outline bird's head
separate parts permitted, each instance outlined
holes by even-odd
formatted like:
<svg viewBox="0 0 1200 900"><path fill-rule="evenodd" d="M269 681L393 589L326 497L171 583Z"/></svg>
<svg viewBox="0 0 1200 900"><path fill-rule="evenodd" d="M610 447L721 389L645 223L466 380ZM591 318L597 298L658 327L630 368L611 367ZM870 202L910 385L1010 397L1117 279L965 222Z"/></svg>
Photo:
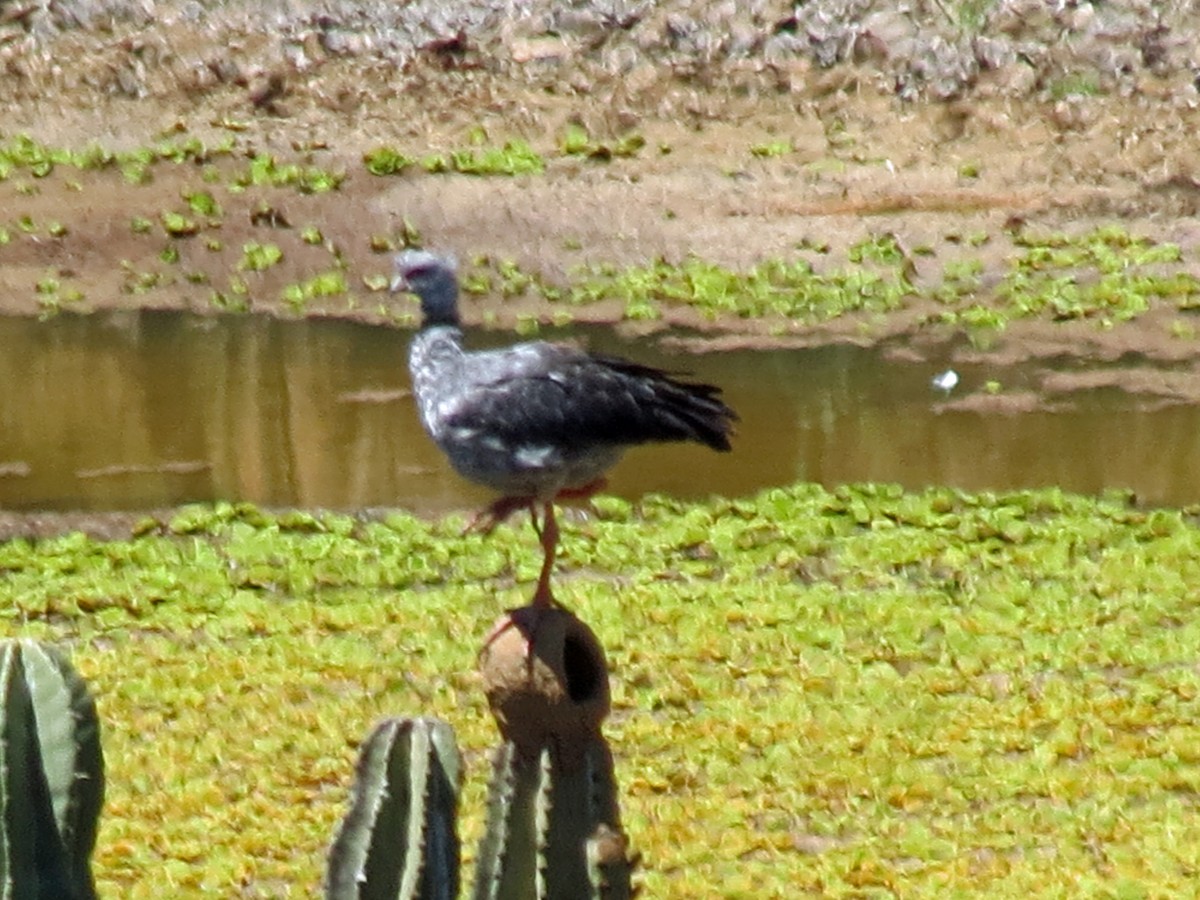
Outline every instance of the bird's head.
<svg viewBox="0 0 1200 900"><path fill-rule="evenodd" d="M455 259L451 256L441 256L425 250L407 249L397 254L394 259L394 276L390 286L393 293L405 291L413 293L419 297L425 325L460 325L457 306L458 290Z"/></svg>

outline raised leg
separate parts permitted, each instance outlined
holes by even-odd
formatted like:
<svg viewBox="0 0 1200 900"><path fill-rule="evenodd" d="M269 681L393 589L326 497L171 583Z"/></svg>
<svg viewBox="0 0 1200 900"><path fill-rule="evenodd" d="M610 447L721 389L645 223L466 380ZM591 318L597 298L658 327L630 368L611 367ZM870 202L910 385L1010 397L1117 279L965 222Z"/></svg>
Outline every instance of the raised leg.
<svg viewBox="0 0 1200 900"><path fill-rule="evenodd" d="M600 477L580 487L562 489L556 496L557 499L563 499L586 500L605 489L607 485L607 478Z"/></svg>
<svg viewBox="0 0 1200 900"><path fill-rule="evenodd" d="M490 505L476 514L463 530L463 534L477 532L485 535L490 533L516 511L522 509L529 509L534 519L535 530L537 529L536 514L536 508L532 498L528 497L501 497Z"/></svg>
<svg viewBox="0 0 1200 900"><path fill-rule="evenodd" d="M543 608L553 606L556 602L550 589L550 579L556 555L559 532L552 502L546 502L544 506L544 515L539 535L544 554L543 562L536 590L532 600L532 606ZM535 516L535 530L537 525Z"/></svg>

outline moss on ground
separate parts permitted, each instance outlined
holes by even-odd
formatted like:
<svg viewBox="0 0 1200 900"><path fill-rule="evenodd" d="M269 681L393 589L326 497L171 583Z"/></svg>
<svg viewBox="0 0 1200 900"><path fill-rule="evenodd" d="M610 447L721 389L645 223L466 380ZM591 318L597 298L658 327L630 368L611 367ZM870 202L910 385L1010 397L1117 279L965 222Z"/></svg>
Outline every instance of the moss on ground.
<svg viewBox="0 0 1200 900"><path fill-rule="evenodd" d="M911 494L886 485L824 489L800 484L744 500L689 504L651 498L636 506L607 498L592 518L566 526L558 596L594 626L611 656L615 711L610 724L628 829L645 858L645 891L658 898L838 896L1183 896L1199 864L1200 624L1194 597L1200 574L1198 510L1137 510L1119 495L1095 500L1049 490L992 496L937 489ZM129 541L103 542L75 536L0 544L0 609L10 633L64 641L98 696L110 782L95 863L101 893L131 897L251 896L308 897L316 891L333 828L345 807L354 749L373 721L386 714L440 714L457 727L471 774L464 802L468 856L482 817L483 752L495 740L473 670L476 647L497 613L528 598L539 560L527 525L460 539L457 519L431 525L400 514L377 521L221 505L186 509Z"/></svg>
<svg viewBox="0 0 1200 900"><path fill-rule="evenodd" d="M690 308L709 321L761 318L813 324L851 314L894 312L925 300L934 300L942 308L927 317L930 322L962 326L969 331L1000 330L1016 319L1089 320L1104 328L1141 316L1159 302L1186 314L1200 306L1200 281L1178 246L1135 236L1115 225L1077 234L1020 232L1011 235L1012 249L1006 256L1006 270L985 290L983 258L969 255L946 262L939 279L919 281L914 257L931 254L906 251L889 231L874 235L848 248L843 266L818 273L810 260L828 256L828 247L800 247L795 260L768 260L742 273L699 258L626 267L594 266L577 269L566 289L550 286L506 263L495 265L498 277L477 276L476 286L496 286L505 295L535 290L549 301L577 306L612 298L623 302L625 319L660 319L673 308Z"/></svg>

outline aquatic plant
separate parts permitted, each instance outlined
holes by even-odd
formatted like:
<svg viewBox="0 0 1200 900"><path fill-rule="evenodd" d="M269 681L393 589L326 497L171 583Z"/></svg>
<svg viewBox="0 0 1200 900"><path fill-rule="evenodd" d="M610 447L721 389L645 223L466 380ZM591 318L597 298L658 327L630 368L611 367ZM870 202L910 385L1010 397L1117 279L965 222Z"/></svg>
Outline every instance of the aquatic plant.
<svg viewBox="0 0 1200 900"><path fill-rule="evenodd" d="M576 272L576 280L566 294L568 303L577 304L612 298L624 300L627 318L659 317L663 308L675 305L690 307L711 320L725 314L743 317L773 315L802 320L821 320L859 310L882 311L899 307L913 289L899 271L874 272L861 267L830 275L818 275L807 262L768 261L743 274L694 257L676 266L660 260L646 266L634 266L618 271L608 267L591 267Z"/></svg>
<svg viewBox="0 0 1200 900"><path fill-rule="evenodd" d="M123 260L118 263L123 276L120 286L121 292L127 294L140 294L145 293L161 285L172 283L173 278L153 269L140 269L129 260Z"/></svg>
<svg viewBox="0 0 1200 900"><path fill-rule="evenodd" d="M220 207L212 193L206 190L196 190L194 191L185 191L181 194L192 212L198 215L209 217L219 217L221 213Z"/></svg>
<svg viewBox="0 0 1200 900"><path fill-rule="evenodd" d="M317 194L336 190L345 178L345 173L294 163L281 163L270 153L257 153L252 156L246 169L235 177L230 190L244 190L251 186L295 187L302 194Z"/></svg>
<svg viewBox="0 0 1200 900"><path fill-rule="evenodd" d="M205 164L217 157L231 155L234 149L232 139L209 148L200 138L193 137L182 140L165 140L153 146L115 153L110 152L97 145L93 145L78 154L68 153L65 161L84 169L101 169L116 165L130 184L142 184L151 180L153 165L160 161L167 161L179 164L186 162L197 164Z"/></svg>
<svg viewBox="0 0 1200 900"><path fill-rule="evenodd" d="M790 141L780 140L767 142L752 145L750 148L750 155L760 158L768 158L779 157L787 154L793 152L794 148Z"/></svg>
<svg viewBox="0 0 1200 900"><path fill-rule="evenodd" d="M269 243L265 244L255 241L250 241L243 245L242 259L239 263L239 268L248 271L261 272L278 264L283 258L283 252L277 245Z"/></svg>
<svg viewBox="0 0 1200 900"><path fill-rule="evenodd" d="M18 134L9 139L6 143L0 145L0 179L7 178L14 169L26 169L34 178L43 178L49 176L57 164L66 164L72 162L72 155L67 151L60 148L51 148L37 141L26 134Z"/></svg>
<svg viewBox="0 0 1200 900"><path fill-rule="evenodd" d="M346 293L348 289L344 272L335 269L317 274L302 282L291 284L284 288L281 296L284 301L294 308L303 309L311 299L337 296Z"/></svg>
<svg viewBox="0 0 1200 900"><path fill-rule="evenodd" d="M171 237L189 237L199 232L200 224L194 219L184 214L172 211L162 211L159 216L164 232Z"/></svg>
<svg viewBox="0 0 1200 900"><path fill-rule="evenodd" d="M743 498L693 502L600 498L588 519L565 523L559 597L602 634L614 670L612 718L623 812L645 858L643 892L665 900L709 896L713 883L746 896L792 896L797 889L852 894L882 883L915 895L1019 896L1105 892L1117 883L1149 895L1186 896L1200 858L1200 826L1184 798L1196 789L1200 639L1191 586L1200 583L1200 508L1143 509L1125 492L1086 497L1051 488L1003 493L798 484ZM78 533L0 542L0 615L29 636L72 641L74 660L103 700L110 797L94 870L102 895L152 899L168 876L176 898L226 896L239 891L312 894L322 880L322 854L344 810L344 776L353 757L345 735L364 734L399 707L454 721L464 759L476 758L494 743L470 648L454 638L525 597L538 569L518 528L462 538L460 517L430 523L395 511L351 515L306 511L273 513L248 504L217 503L143 519L131 540L102 541ZM484 831L482 786L467 780L461 803L463 839ZM210 777L218 769L248 773L234 784ZM1097 871L1097 851L1112 864Z"/></svg>
<svg viewBox="0 0 1200 900"><path fill-rule="evenodd" d="M945 233L945 245L906 247L892 232L873 232L837 252L821 239L801 239L791 253L736 271L699 256L653 260L621 268L597 263L572 270L555 282L505 261L487 261L463 273L466 289L527 296L550 306L529 313L541 320L570 318L576 306L614 300L628 320L701 317L713 322L765 317L768 332L785 335L796 326L854 314L870 329L873 315L936 301L936 309L922 312L932 323L962 327L974 340L1003 329L1014 319L1085 320L1107 329L1164 305L1181 313L1200 308L1200 282L1179 246L1130 234L1123 225L1106 225L1075 234L1047 232L1018 223L997 235L981 229ZM262 187L289 186L305 193L327 192L340 185L346 174L256 151L240 162L233 159L236 137L210 145L192 136L174 133L148 146L114 153L94 144L78 150L52 147L18 134L0 142L0 176L17 175L19 190L44 192L60 167L97 171L121 169L135 182L151 178L155 167L173 162L200 165L203 183L224 185L232 195ZM465 148L433 155L425 161L430 169L488 175L541 171L545 160L528 145L516 140L496 146L481 127L468 133ZM206 234L222 226L224 213L215 188L190 186L179 191L185 206L130 215L131 231L146 234L152 222L173 240L206 232L204 246L215 253L225 245ZM24 234L51 237L69 247L83 226L69 219L42 221L43 214L14 211L0 234L0 245ZM563 154L609 158L636 152L642 140L637 135L601 142L579 125L569 125L558 139ZM291 226L281 204L256 195L245 202L252 225L285 229ZM400 171L412 161L397 149L380 146L364 155L364 165L377 172ZM371 250L382 253L421 243L415 228L408 221L396 234L370 234ZM346 290L322 279L320 284L294 285L275 302L301 308L310 297ZM334 254L345 281L379 288L379 274L351 270L353 255ZM153 267L149 255L163 253L165 262L179 262L187 249L166 250L154 245L133 261L143 271ZM328 237L307 212L309 224L298 233L304 244L325 245ZM784 141L767 141L752 151L767 156L784 151ZM938 254L948 254L940 269L922 263ZM563 247L580 251L579 237L565 237ZM134 285L139 292L156 286L146 277ZM969 161L959 175L971 177ZM279 250L293 252L283 240ZM835 136L841 126L828 124Z"/></svg>
<svg viewBox="0 0 1200 900"><path fill-rule="evenodd" d="M629 133L613 141L600 141L593 139L582 125L572 123L567 126L559 142L562 153L571 156L583 156L592 160L607 161L616 158L634 157L645 145L644 137L636 133Z"/></svg>
<svg viewBox="0 0 1200 900"><path fill-rule="evenodd" d="M209 293L208 301L210 305L219 310L229 312L243 313L249 311L249 300L244 296L215 290Z"/></svg>
<svg viewBox="0 0 1200 900"><path fill-rule="evenodd" d="M415 163L415 160L390 147L380 146L363 154L364 165L371 174L380 176L400 174Z"/></svg>
<svg viewBox="0 0 1200 900"><path fill-rule="evenodd" d="M1159 244L1148 239L1135 237L1120 227L1102 226L1075 237L1059 234L1038 235L1022 232L1012 238L1020 253L1013 258L989 305L1003 318L1019 318L1046 315L1055 320L1092 319L1101 324L1131 319L1147 311L1156 300L1167 300L1182 309L1200 298L1200 279L1178 266L1182 260L1180 247L1167 243Z"/></svg>
<svg viewBox="0 0 1200 900"><path fill-rule="evenodd" d="M431 173L451 172L483 176L492 175L502 175L509 176L540 173L544 170L544 159L521 139L510 139L499 147L488 146L486 132L480 128L471 130L467 147L424 157L421 161L422 168Z"/></svg>
<svg viewBox="0 0 1200 900"><path fill-rule="evenodd" d="M1197 335L1197 328L1193 323L1175 319L1170 323L1169 330L1172 337L1184 340L1194 340Z"/></svg>
<svg viewBox="0 0 1200 900"><path fill-rule="evenodd" d="M77 288L64 288L58 277L53 274L49 274L38 281L34 286L39 312L39 318L43 320L50 318L62 311L65 305L78 303L84 299L83 293Z"/></svg>

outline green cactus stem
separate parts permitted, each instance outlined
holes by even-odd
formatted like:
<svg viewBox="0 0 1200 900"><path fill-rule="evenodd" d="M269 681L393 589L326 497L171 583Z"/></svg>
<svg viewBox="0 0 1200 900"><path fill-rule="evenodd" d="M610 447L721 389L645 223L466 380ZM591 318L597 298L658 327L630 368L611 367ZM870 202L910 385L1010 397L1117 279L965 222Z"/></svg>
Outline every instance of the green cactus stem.
<svg viewBox="0 0 1200 900"><path fill-rule="evenodd" d="M104 792L104 768L96 709L85 683L59 651L27 639L0 642L0 818L0 897L22 900L92 900L96 897L90 864Z"/></svg>
<svg viewBox="0 0 1200 900"><path fill-rule="evenodd" d="M618 796L611 753L599 727L611 708L608 673L602 650L590 628L565 610L525 607L502 619L487 639L480 663L489 703L505 740L494 756L485 834L481 841L473 889L474 900L579 900L630 897L634 859L629 856L619 820Z"/></svg>
<svg viewBox="0 0 1200 900"><path fill-rule="evenodd" d="M428 718L392 718L378 724L360 751L352 797L352 805L330 851L325 897L332 900L456 900L459 888L459 841L457 833L457 810L461 763L452 728L440 720Z"/></svg>
<svg viewBox="0 0 1200 900"><path fill-rule="evenodd" d="M504 740L494 755L485 833L479 848L472 897L476 900L630 900L632 871L637 862L620 827L617 791L611 753L599 727L611 708L607 668L600 645L586 625L564 610L527 607L505 616L486 640L480 661L488 699ZM455 825L461 764L451 727L435 719L388 719L376 727L359 754L351 808L331 849L326 886L326 900L454 900L459 889L459 846Z"/></svg>
<svg viewBox="0 0 1200 900"><path fill-rule="evenodd" d="M626 857L624 839L617 822L617 792L611 758L606 742L598 738L575 757L576 765L564 766L559 750L546 745L536 757L525 756L512 741L505 744L496 752L489 796L486 831L480 847L474 885L474 900L578 900L629 897L633 861ZM609 843L593 849L597 836L609 836ZM620 846L620 860L615 860L610 848Z"/></svg>

